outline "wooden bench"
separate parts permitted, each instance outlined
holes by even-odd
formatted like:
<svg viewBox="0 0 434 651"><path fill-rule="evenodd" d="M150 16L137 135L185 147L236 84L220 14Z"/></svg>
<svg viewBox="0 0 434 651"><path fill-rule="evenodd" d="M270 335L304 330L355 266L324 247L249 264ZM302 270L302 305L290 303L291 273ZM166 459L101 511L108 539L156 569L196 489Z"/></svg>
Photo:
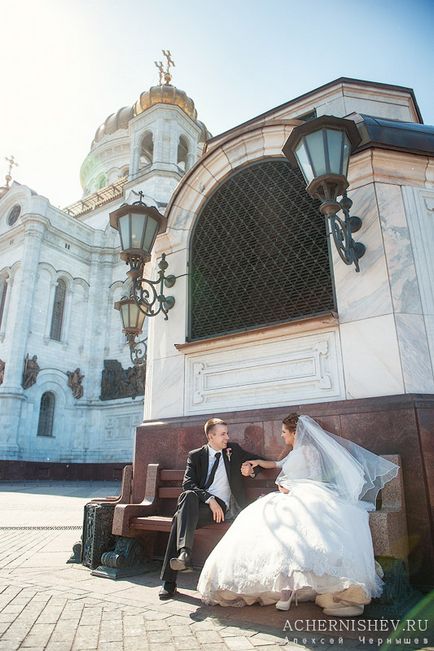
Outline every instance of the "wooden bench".
<svg viewBox="0 0 434 651"><path fill-rule="evenodd" d="M141 503L135 504L116 503L114 513L112 533L119 536L141 539L148 557L161 557L164 553L167 538L171 525L172 516L176 508L176 501L182 490L181 485L184 472L180 470L161 469L158 464L149 464L147 469L145 495ZM408 554L408 542L403 487L401 473L380 492L377 511L370 513L369 518L375 555L381 557L390 557L406 561ZM202 566L210 552L222 537L230 525L230 521L218 524L212 523L196 531L193 560L194 566ZM263 471L256 479L246 479L246 494L250 503L262 495L276 490L275 479L278 473L277 469ZM399 464L401 459L395 455L383 455L388 459ZM127 493L125 486L122 493Z"/></svg>

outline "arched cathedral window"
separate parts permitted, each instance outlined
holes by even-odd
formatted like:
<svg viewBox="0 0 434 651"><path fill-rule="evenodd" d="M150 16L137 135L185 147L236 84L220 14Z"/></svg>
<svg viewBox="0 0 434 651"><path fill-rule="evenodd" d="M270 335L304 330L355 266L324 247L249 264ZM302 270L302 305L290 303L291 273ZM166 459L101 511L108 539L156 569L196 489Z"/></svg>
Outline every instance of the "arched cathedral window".
<svg viewBox="0 0 434 651"><path fill-rule="evenodd" d="M66 294L66 284L63 279L58 280L55 292L50 333L50 338L54 340L61 341L62 327L64 318L64 314Z"/></svg>
<svg viewBox="0 0 434 651"><path fill-rule="evenodd" d="M37 436L46 436L50 437L53 436L54 408L55 410L55 395L51 392L45 392L41 397L39 417L38 425Z"/></svg>
<svg viewBox="0 0 434 651"><path fill-rule="evenodd" d="M282 159L268 159L251 165L231 174L209 198L197 218L191 240L190 259L190 316L189 339L193 340L263 326L286 322L333 311L335 306L326 229L318 209L319 203L309 197L305 190L305 183L299 171L293 169L287 161Z"/></svg>
<svg viewBox="0 0 434 651"><path fill-rule="evenodd" d="M177 161L178 167L185 171L187 170L188 154L188 142L184 136L180 136L178 145L177 154Z"/></svg>
<svg viewBox="0 0 434 651"><path fill-rule="evenodd" d="M153 154L154 150L153 137L152 133L148 131L144 135L141 142L140 157L140 168L143 168L153 163Z"/></svg>
<svg viewBox="0 0 434 651"><path fill-rule="evenodd" d="M8 287L7 282L7 278L4 276L0 276L0 328L1 328L4 316L5 306L6 302L7 288Z"/></svg>

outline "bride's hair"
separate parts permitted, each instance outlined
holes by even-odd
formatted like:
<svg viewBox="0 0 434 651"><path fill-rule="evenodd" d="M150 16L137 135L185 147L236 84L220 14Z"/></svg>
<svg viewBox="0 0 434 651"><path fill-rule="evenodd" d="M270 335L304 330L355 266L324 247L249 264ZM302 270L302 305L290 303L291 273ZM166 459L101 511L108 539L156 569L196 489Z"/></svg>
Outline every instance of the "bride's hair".
<svg viewBox="0 0 434 651"><path fill-rule="evenodd" d="M282 422L290 431L294 431L296 429L299 416L296 412L292 412L286 416L282 421Z"/></svg>
<svg viewBox="0 0 434 651"><path fill-rule="evenodd" d="M295 431L296 429L299 416L296 412L290 412L281 422L291 431ZM285 445L284 449L283 449L278 458L280 460L286 457L291 450L290 446Z"/></svg>

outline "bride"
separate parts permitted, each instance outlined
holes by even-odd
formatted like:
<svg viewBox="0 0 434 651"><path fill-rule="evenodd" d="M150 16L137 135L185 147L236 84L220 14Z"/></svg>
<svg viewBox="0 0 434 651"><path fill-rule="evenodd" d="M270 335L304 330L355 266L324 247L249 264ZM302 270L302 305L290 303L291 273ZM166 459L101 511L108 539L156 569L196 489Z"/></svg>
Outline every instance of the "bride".
<svg viewBox="0 0 434 651"><path fill-rule="evenodd" d="M211 605L242 606L257 602L263 605L275 604L279 610L289 610L292 600L314 600L329 615L360 615L372 597L380 596L383 584L376 571L367 511L375 510L376 497L380 489L398 473L398 466L341 437L325 432L312 418L292 413L284 419L282 425L282 439L292 450L280 461L255 460L246 462L252 469L257 466L282 469L276 480L279 491L263 496L243 510L207 559L199 580L198 589L204 602Z"/></svg>

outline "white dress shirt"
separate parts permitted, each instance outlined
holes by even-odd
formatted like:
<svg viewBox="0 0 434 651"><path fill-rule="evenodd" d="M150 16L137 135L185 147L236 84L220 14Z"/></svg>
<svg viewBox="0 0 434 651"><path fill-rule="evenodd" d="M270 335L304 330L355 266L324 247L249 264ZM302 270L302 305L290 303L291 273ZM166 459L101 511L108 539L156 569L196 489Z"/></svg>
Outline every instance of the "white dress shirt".
<svg viewBox="0 0 434 651"><path fill-rule="evenodd" d="M230 487L223 457L226 452L224 448L221 452L218 466L212 483L208 489L208 492L224 501L229 509L231 493ZM209 455L208 462L207 480L211 473L211 470L214 464L215 456L218 451L214 450L210 445L207 445ZM209 499L205 502L208 503Z"/></svg>

